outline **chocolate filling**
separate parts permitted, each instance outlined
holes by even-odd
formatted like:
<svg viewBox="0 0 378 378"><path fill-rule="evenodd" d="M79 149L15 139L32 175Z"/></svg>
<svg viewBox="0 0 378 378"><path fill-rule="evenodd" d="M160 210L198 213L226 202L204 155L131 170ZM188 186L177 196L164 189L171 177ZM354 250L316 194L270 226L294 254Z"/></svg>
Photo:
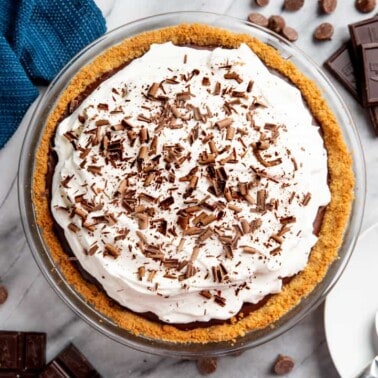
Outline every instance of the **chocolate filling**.
<svg viewBox="0 0 378 378"><path fill-rule="evenodd" d="M100 84L125 67L130 63L126 62L118 67L104 74L92 83L69 104L59 120L58 123L74 112L80 105ZM181 330L191 330L197 328L205 328L212 325L230 324L231 320L223 320L213 319L207 322L194 322L182 324L176 323L170 324ZM49 202L51 202L51 197L52 179L57 162L57 157L52 145L50 145L49 159L48 164L48 171L46 177L46 187L49 197ZM256 304L250 303L244 303L236 318L244 317L264 306L266 303L274 294L269 294ZM64 231L54 219L54 231L57 236L64 251L70 257L75 257L64 235ZM72 263L80 273L85 280L94 285L100 290L106 293L101 284L95 278L82 268L81 264L77 260L72 259ZM320 230L326 207L320 207L313 223L313 233L318 236ZM169 324L162 321L153 313L149 312L141 313L137 313L127 308L127 310L152 321L163 324ZM196 49L203 49L212 50L218 46L206 46L184 45ZM110 305L124 307L117 303L112 298L108 297ZM290 282L294 277L284 277L282 281L284 285ZM269 70L274 74L287 81L287 79L275 71ZM319 126L316 120L313 117L313 124ZM55 134L52 138L53 141Z"/></svg>

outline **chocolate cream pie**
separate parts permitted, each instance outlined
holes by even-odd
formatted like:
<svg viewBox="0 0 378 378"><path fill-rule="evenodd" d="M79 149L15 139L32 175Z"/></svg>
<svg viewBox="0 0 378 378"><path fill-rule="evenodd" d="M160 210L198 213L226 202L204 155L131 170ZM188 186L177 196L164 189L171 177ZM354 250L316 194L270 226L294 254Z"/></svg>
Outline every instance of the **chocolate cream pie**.
<svg viewBox="0 0 378 378"><path fill-rule="evenodd" d="M50 251L68 281L88 302L123 328L146 337L176 342L209 342L231 340L248 332L271 325L295 306L315 288L337 256L350 213L354 184L350 155L345 146L339 126L315 84L302 75L292 63L283 59L277 51L254 38L203 25L181 25L137 35L106 51L79 72L67 86L50 115L37 155L34 183L34 199L39 224Z"/></svg>

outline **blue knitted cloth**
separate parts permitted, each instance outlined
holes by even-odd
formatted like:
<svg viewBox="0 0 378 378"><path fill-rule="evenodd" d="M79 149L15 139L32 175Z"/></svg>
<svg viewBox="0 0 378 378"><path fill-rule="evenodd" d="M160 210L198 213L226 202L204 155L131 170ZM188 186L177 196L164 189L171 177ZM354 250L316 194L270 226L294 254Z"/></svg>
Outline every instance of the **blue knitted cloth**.
<svg viewBox="0 0 378 378"><path fill-rule="evenodd" d="M84 47L104 33L106 29L105 21L100 11L92 0L0 0L0 149L4 145L17 128L27 109L38 95L37 85L47 84L72 57Z"/></svg>

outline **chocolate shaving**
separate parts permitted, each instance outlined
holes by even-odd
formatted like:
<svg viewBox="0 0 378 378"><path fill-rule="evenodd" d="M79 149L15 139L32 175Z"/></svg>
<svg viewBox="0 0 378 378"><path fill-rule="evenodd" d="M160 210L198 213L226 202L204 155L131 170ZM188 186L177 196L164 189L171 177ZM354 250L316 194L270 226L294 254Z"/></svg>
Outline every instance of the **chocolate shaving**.
<svg viewBox="0 0 378 378"><path fill-rule="evenodd" d="M144 266L140 266L138 269L138 279L141 281L143 278L145 274L145 268Z"/></svg>
<svg viewBox="0 0 378 378"><path fill-rule="evenodd" d="M234 128L230 126L227 128L226 139L227 140L233 140L235 133L235 128Z"/></svg>
<svg viewBox="0 0 378 378"><path fill-rule="evenodd" d="M95 253L99 248L100 247L96 244L93 245L89 248L88 253L89 256L93 256Z"/></svg>
<svg viewBox="0 0 378 378"><path fill-rule="evenodd" d="M174 199L171 195L170 197L168 197L159 203L160 208L163 210L168 210L170 206L174 203Z"/></svg>
<svg viewBox="0 0 378 378"><path fill-rule="evenodd" d="M209 238L214 234L213 230L209 227L207 227L200 235L198 239L201 243L208 239Z"/></svg>
<svg viewBox="0 0 378 378"><path fill-rule="evenodd" d="M280 218L280 223L283 224L293 223L296 222L296 218L293 216L290 216L286 217Z"/></svg>
<svg viewBox="0 0 378 378"><path fill-rule="evenodd" d="M251 80L250 80L247 86L246 91L248 93L250 93L252 91L254 82Z"/></svg>
<svg viewBox="0 0 378 378"><path fill-rule="evenodd" d="M78 226L73 223L70 223L68 226L68 227L71 231L75 233L79 231L80 229Z"/></svg>
<svg viewBox="0 0 378 378"><path fill-rule="evenodd" d="M195 246L193 249L190 259L191 262L194 262L197 258L200 250L199 246Z"/></svg>
<svg viewBox="0 0 378 378"><path fill-rule="evenodd" d="M233 119L229 118L225 118L225 119L215 122L215 126L219 128L220 129L226 128L232 125L233 121Z"/></svg>
<svg viewBox="0 0 378 378"><path fill-rule="evenodd" d="M237 81L238 84L241 84L243 81L241 77L235 72L229 72L225 74L224 73L224 78L228 80L233 80Z"/></svg>
<svg viewBox="0 0 378 378"><path fill-rule="evenodd" d="M209 290L202 290L198 293L202 296L207 299L211 299L212 297L212 295Z"/></svg>
<svg viewBox="0 0 378 378"><path fill-rule="evenodd" d="M147 93L147 96L151 98L156 98L157 93L160 86L160 84L155 82L150 86L150 87Z"/></svg>
<svg viewBox="0 0 378 378"><path fill-rule="evenodd" d="M189 262L186 267L185 278L187 279L193 276L197 273L197 270L191 262Z"/></svg>
<svg viewBox="0 0 378 378"><path fill-rule="evenodd" d="M234 212L238 213L242 211L242 208L239 207L233 204L228 203L230 204L227 205L229 209L233 210Z"/></svg>
<svg viewBox="0 0 378 378"><path fill-rule="evenodd" d="M115 245L109 244L108 243L104 245L105 249L105 251L113 257L116 258L120 255L120 253L119 249L114 246Z"/></svg>
<svg viewBox="0 0 378 378"><path fill-rule="evenodd" d="M250 246L243 246L242 248L244 253L253 254L257 254L261 253L255 248Z"/></svg>
<svg viewBox="0 0 378 378"><path fill-rule="evenodd" d="M220 306L223 307L226 305L226 298L222 297L218 295L214 295L214 302Z"/></svg>
<svg viewBox="0 0 378 378"><path fill-rule="evenodd" d="M186 229L185 229L183 233L185 236L198 235L202 233L203 229L199 227L190 227Z"/></svg>
<svg viewBox="0 0 378 378"><path fill-rule="evenodd" d="M267 193L265 189L263 189L257 191L257 210L261 212L264 212L266 208L266 197Z"/></svg>
<svg viewBox="0 0 378 378"><path fill-rule="evenodd" d="M178 253L182 251L185 243L185 239L183 238L181 238L178 247L177 245L177 249L176 252Z"/></svg>
<svg viewBox="0 0 378 378"><path fill-rule="evenodd" d="M156 270L151 270L149 273L147 280L150 282L152 282L157 272Z"/></svg>
<svg viewBox="0 0 378 378"><path fill-rule="evenodd" d="M137 214L136 216L138 220L138 225L139 229L144 230L142 229L147 229L149 224L149 219L147 214L139 213L141 214Z"/></svg>
<svg viewBox="0 0 378 378"><path fill-rule="evenodd" d="M213 92L213 95L219 95L221 92L221 84L218 82L216 82Z"/></svg>
<svg viewBox="0 0 378 378"><path fill-rule="evenodd" d="M303 206L307 206L310 201L312 196L311 193L308 192L304 197L302 203Z"/></svg>

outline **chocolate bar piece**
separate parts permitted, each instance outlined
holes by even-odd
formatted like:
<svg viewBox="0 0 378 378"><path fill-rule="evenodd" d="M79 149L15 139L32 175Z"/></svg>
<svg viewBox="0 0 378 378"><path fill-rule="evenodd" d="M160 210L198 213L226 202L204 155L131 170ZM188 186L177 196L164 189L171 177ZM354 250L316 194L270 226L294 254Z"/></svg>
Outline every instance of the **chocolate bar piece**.
<svg viewBox="0 0 378 378"><path fill-rule="evenodd" d="M351 38L353 50L357 55L357 50L360 45L368 43L374 43L378 42L378 17L373 17L363 21L349 25L349 30Z"/></svg>
<svg viewBox="0 0 378 378"><path fill-rule="evenodd" d="M50 362L45 369L39 376L41 378L101 378L101 376L90 363L86 358L73 344L70 344Z"/></svg>
<svg viewBox="0 0 378 378"><path fill-rule="evenodd" d="M363 77L364 84L362 88L363 102L364 106L370 106L378 104L378 43L373 43L369 44L364 44L360 46L364 74Z"/></svg>
<svg viewBox="0 0 378 378"><path fill-rule="evenodd" d="M370 120L373 125L376 134L378 137L378 106L374 106L369 108L368 108Z"/></svg>
<svg viewBox="0 0 378 378"><path fill-rule="evenodd" d="M340 82L359 102L360 98L357 86L356 77L350 51L351 47L351 42L347 42L340 47L332 56L328 58L324 65Z"/></svg>
<svg viewBox="0 0 378 378"><path fill-rule="evenodd" d="M33 376L41 371L45 365L46 333L24 332L0 331L0 377L13 376L13 377L21 373L23 377L28 375Z"/></svg>

